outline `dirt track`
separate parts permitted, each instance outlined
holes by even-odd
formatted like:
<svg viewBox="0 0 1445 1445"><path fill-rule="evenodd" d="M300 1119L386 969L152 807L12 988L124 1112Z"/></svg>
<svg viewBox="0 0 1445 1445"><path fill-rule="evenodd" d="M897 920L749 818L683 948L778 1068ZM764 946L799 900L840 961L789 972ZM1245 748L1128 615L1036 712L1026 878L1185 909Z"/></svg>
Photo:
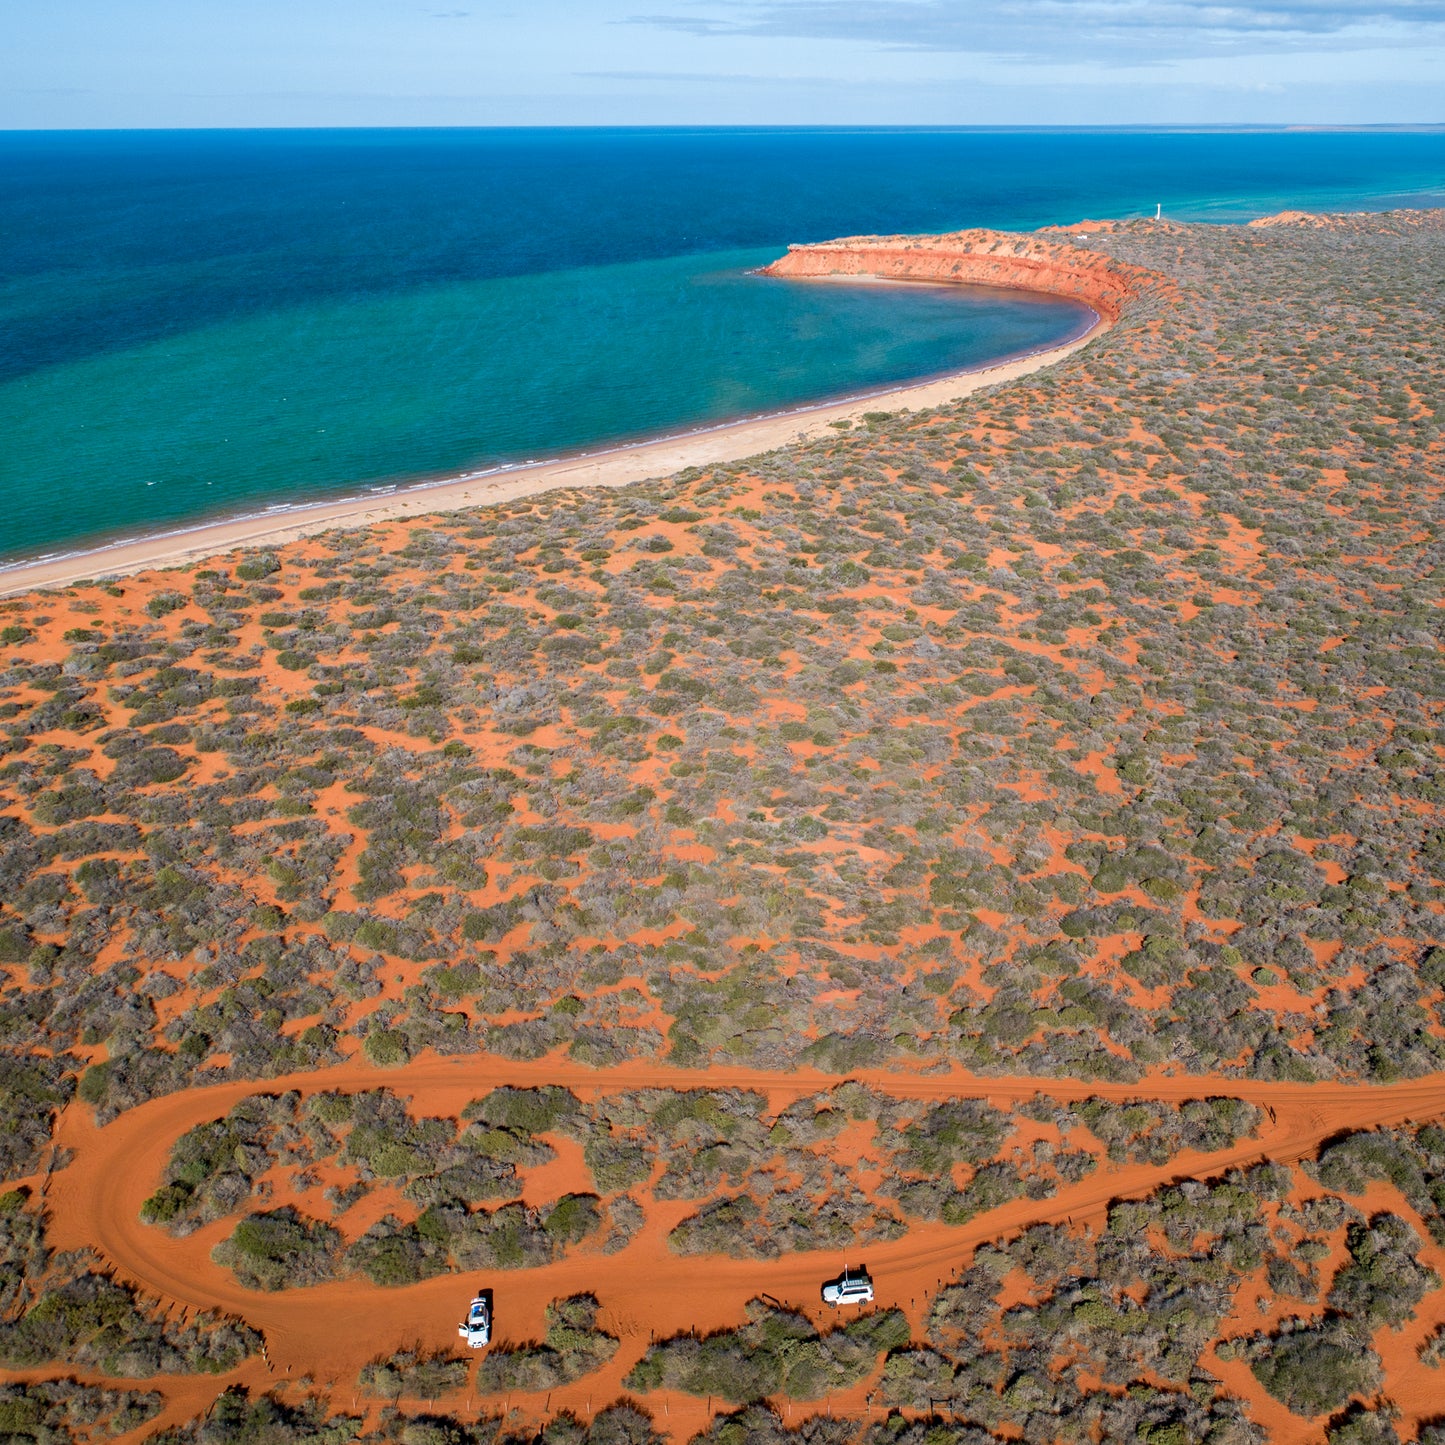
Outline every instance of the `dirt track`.
<svg viewBox="0 0 1445 1445"><path fill-rule="evenodd" d="M320 1387L335 1383L334 1406L350 1409L356 1373L364 1363L412 1343L449 1350L472 1280L454 1275L386 1291L354 1279L280 1294L256 1294L209 1260L210 1249L230 1228L223 1220L181 1240L140 1222L140 1204L157 1187L172 1144L187 1129L222 1115L247 1094L390 1088L430 1112L453 1113L480 1093L500 1085L561 1084L584 1096L648 1087L753 1089L779 1103L837 1085L841 1079L811 1071L776 1073L741 1069L676 1070L641 1061L599 1070L552 1059L533 1063L426 1057L384 1073L359 1063L257 1083L230 1084L165 1097L135 1108L100 1130L84 1107L72 1106L62 1119L56 1142L75 1156L47 1187L53 1247L95 1249L117 1274L170 1306L233 1312L264 1332L272 1368L255 1359L222 1382L161 1381L170 1402L163 1424L187 1418L231 1381L261 1389L311 1376ZM958 1227L919 1224L896 1242L868 1247L865 1260L877 1279L880 1306L900 1305L919 1327L928 1298L980 1242L1039 1221L1099 1222L1109 1201L1266 1157L1287 1162L1310 1155L1335 1133L1445 1115L1445 1074L1387 1086L1272 1083L1158 1075L1131 1085L983 1076L954 1072L925 1075L859 1071L849 1076L894 1096L918 1099L973 1097L1016 1102L1040 1093L1063 1100L1094 1096L1182 1101L1218 1094L1246 1099L1268 1111L1259 1134L1215 1154L1183 1153L1164 1165L1108 1168L1042 1202L1022 1198ZM799 1253L773 1261L683 1258L668 1250L667 1233L697 1202L677 1201L652 1207L646 1225L626 1249L609 1258L581 1252L544 1268L492 1275L501 1341L541 1337L545 1303L568 1293L591 1290L603 1301L603 1323L623 1340L609 1367L547 1397L551 1413L568 1406L583 1415L619 1396L622 1377L655 1336L736 1325L748 1299L766 1293L819 1317L818 1284L844 1262L832 1253ZM647 1397L660 1425L682 1439L707 1421L705 1402L659 1393ZM509 1403L536 1419L545 1405L540 1397L485 1401L490 1410Z"/></svg>

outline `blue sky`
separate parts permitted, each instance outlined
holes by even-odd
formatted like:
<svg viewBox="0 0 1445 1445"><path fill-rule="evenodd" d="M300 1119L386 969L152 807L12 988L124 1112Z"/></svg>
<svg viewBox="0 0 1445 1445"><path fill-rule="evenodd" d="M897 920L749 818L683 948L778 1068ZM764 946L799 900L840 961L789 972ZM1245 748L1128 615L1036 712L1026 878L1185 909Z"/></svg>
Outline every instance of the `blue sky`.
<svg viewBox="0 0 1445 1445"><path fill-rule="evenodd" d="M296 0L0 0L0 128L124 126L614 124L1348 124L1445 122L1445 0L850 0Z"/></svg>

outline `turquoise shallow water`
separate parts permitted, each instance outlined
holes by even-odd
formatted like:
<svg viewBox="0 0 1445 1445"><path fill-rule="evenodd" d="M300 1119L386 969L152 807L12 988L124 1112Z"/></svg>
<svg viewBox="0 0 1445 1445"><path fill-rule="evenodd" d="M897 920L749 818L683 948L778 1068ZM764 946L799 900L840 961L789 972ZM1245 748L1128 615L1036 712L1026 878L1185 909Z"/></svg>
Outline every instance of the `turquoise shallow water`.
<svg viewBox="0 0 1445 1445"><path fill-rule="evenodd" d="M1438 204L1445 195L1445 133L1226 133L726 130L722 131L415 131L0 134L0 559L33 556L213 516L545 457L891 384L1048 345L1079 328L1077 308L993 293L785 284L749 274L792 242L867 231L1015 227L1131 213L1235 220L1277 208Z"/></svg>
<svg viewBox="0 0 1445 1445"><path fill-rule="evenodd" d="M107 515L171 522L405 480L595 448L631 436L692 428L1047 346L1087 326L1087 308L988 290L784 283L749 273L778 254L773 250L690 257L430 287L398 295L298 306L211 325L136 347L50 367L0 388L0 434L7 438L1 471L13 536L38 542L105 531Z"/></svg>

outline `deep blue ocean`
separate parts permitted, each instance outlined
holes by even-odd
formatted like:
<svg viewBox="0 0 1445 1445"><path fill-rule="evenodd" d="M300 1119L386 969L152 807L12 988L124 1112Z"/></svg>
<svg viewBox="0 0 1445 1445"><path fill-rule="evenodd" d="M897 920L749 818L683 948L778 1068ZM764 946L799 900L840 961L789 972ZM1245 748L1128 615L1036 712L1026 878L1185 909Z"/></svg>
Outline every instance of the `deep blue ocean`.
<svg viewBox="0 0 1445 1445"><path fill-rule="evenodd" d="M1445 203L1445 133L786 130L464 130L0 133L0 557L26 557L221 515L547 457L880 387L1048 345L1079 328L1076 307L995 293L781 283L750 274L791 243L853 233L1036 225L1163 212L1178 219L1240 220L1287 206L1342 209Z"/></svg>

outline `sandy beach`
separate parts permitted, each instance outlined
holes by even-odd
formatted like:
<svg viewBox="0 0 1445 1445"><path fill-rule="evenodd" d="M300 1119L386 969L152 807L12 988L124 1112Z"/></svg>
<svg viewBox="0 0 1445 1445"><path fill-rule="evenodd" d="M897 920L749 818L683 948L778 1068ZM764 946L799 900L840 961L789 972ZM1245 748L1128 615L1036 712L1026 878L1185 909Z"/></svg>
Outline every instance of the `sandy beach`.
<svg viewBox="0 0 1445 1445"><path fill-rule="evenodd" d="M1098 311L1090 329L1063 345L982 368L963 371L921 383L830 401L767 417L745 419L701 431L663 437L560 460L500 469L487 475L414 485L384 495L357 496L217 521L0 569L0 597L16 596L39 588L63 587L82 580L123 575L196 562L244 546L277 545L329 530L483 506L560 488L620 487L694 467L727 463L825 434L837 421L857 421L866 411L924 409L947 404L982 388L1008 382L1051 365L1078 350L1112 323Z"/></svg>

